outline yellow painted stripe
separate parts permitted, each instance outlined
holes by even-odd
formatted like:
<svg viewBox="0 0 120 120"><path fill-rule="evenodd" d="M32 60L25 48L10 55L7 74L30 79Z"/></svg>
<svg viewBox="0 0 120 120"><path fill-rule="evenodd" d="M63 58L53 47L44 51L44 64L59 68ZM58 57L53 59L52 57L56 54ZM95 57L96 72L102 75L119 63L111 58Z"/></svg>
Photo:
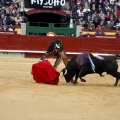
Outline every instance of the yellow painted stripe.
<svg viewBox="0 0 120 120"><path fill-rule="evenodd" d="M92 35L95 35L96 32L91 32L87 31L89 32L85 31L82 31L83 34L88 34L88 33ZM115 35L115 32L104 32L106 36L107 35Z"/></svg>
<svg viewBox="0 0 120 120"><path fill-rule="evenodd" d="M18 33L16 34L21 34L21 28L15 28L15 31Z"/></svg>

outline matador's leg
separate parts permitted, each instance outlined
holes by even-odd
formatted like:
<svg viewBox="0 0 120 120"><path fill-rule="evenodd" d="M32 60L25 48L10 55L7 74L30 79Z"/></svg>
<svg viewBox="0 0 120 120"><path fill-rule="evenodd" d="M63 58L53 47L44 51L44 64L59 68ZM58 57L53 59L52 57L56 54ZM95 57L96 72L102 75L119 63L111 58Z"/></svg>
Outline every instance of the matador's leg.
<svg viewBox="0 0 120 120"><path fill-rule="evenodd" d="M65 66L66 66L68 62L68 58L65 52L66 51L62 51L61 53L61 57Z"/></svg>
<svg viewBox="0 0 120 120"><path fill-rule="evenodd" d="M63 52L60 52L58 57L57 58L55 62L54 67L57 68L63 59L63 62L65 65L66 66L68 62L68 59L66 55L65 51L61 51Z"/></svg>
<svg viewBox="0 0 120 120"><path fill-rule="evenodd" d="M58 56L54 64L54 67L57 68L61 62L62 60L60 56Z"/></svg>

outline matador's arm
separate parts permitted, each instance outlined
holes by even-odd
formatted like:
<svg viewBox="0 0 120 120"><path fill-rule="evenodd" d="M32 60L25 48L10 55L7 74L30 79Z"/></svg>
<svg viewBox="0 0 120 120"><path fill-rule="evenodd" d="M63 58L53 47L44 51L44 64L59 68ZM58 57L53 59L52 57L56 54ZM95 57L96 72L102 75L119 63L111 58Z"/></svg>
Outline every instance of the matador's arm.
<svg viewBox="0 0 120 120"><path fill-rule="evenodd" d="M51 53L47 51L42 57L40 60L42 61Z"/></svg>

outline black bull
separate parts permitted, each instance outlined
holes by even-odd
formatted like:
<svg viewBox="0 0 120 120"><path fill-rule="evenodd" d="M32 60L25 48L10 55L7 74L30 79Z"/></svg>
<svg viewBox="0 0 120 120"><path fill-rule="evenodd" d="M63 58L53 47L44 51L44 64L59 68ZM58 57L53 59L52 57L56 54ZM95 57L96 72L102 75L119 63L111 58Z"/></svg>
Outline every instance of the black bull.
<svg viewBox="0 0 120 120"><path fill-rule="evenodd" d="M64 67L63 71L62 69L63 75L65 78L66 82L70 82L73 77L75 76L75 79L74 84L78 83L77 82L78 76L82 82L86 82L87 81L82 78L83 77L88 74L97 73L101 76L102 76L102 73L105 72L116 78L116 82L115 82L114 86L118 86L117 85L120 78L120 73L116 70L118 70L118 65L116 59L112 56L100 56L104 58L103 60L99 59L95 57L91 54L89 54L95 66L95 70L94 72L91 66L91 64L88 58L89 57L79 57L83 59L83 61L81 60L78 61L83 63L81 64L82 63L78 63L77 58L78 60L78 56L84 56L84 54L78 54L80 55L75 55L68 63L66 67L65 69Z"/></svg>

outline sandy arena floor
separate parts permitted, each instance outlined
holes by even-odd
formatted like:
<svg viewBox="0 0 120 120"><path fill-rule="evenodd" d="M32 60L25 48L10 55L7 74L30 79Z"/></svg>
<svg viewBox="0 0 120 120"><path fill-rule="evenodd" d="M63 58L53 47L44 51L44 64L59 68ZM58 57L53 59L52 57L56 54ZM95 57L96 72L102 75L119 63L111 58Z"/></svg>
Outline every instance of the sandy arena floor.
<svg viewBox="0 0 120 120"><path fill-rule="evenodd" d="M38 84L32 79L31 70L32 64L33 64L39 61L39 59L9 58L0 58L0 120L120 120L120 85L115 88L113 85L116 79L108 75L104 77L100 77L96 74L87 76L84 78L88 81L85 83L78 81L80 83L75 86L70 83L66 83L61 74L60 79L59 85ZM58 71L59 71L64 67L63 63L59 66ZM49 59L49 60L52 64L54 63L54 59ZM120 72L120 67L119 69ZM119 65L120 66L120 62Z"/></svg>

